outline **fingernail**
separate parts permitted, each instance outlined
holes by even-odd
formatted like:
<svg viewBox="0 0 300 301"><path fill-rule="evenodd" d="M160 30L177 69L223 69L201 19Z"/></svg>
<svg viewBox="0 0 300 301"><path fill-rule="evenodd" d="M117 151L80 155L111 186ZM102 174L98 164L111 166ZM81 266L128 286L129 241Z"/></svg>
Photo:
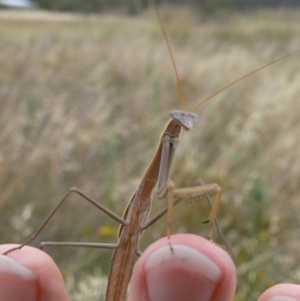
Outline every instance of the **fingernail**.
<svg viewBox="0 0 300 301"><path fill-rule="evenodd" d="M22 266L12 259L6 256L0 255L0 301L8 300L12 300L16 301L20 300L27 301L36 300L38 292L37 289L37 283L35 275L28 269Z"/></svg>
<svg viewBox="0 0 300 301"><path fill-rule="evenodd" d="M148 259L145 265L146 279L150 301L175 301L179 300L200 301L209 301L222 275L221 270L218 266L205 255L193 248L182 245L172 245L174 252L172 253L169 246L166 246L154 252Z"/></svg>
<svg viewBox="0 0 300 301"><path fill-rule="evenodd" d="M269 299L266 300L268 301L300 301L299 299L288 296L280 295L276 296L274 296Z"/></svg>
<svg viewBox="0 0 300 301"><path fill-rule="evenodd" d="M12 275L20 277L26 280L31 280L35 279L35 276L32 271L22 266L12 259L6 256L2 255L0 255L0 271L1 275L3 273Z"/></svg>

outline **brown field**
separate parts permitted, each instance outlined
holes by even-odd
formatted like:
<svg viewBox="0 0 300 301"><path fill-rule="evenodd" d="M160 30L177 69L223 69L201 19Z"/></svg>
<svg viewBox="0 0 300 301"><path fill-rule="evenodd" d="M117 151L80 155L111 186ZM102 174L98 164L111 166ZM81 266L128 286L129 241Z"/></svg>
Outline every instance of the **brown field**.
<svg viewBox="0 0 300 301"><path fill-rule="evenodd" d="M156 18L152 11L135 18L120 16L79 16L51 14L36 12L19 13L6 11L0 13L0 172L1 242L22 242L37 228L70 187L76 186L120 215L148 164L155 149L160 132L167 121L171 109L181 107L171 62ZM219 220L225 235L236 255L239 281L235 300L254 300L264 289L278 282L300 282L299 230L300 222L300 122L300 53L279 62L225 91L197 110L199 119L192 132L183 134L172 176L177 186L188 186L202 178L206 183L217 182L223 189L223 200L219 215ZM258 11L246 14L230 13L204 17L189 10L164 7L161 12L171 43L190 109L202 99L238 77L292 51L300 49L300 11ZM74 195L56 215L33 245L38 246L41 241L114 241L117 224ZM64 248L48 248L47 252L57 261L66 279L73 300L96 300L100 279L108 273L111 251ZM201 200L192 204L182 202L177 208L172 225L172 233L189 232L207 236L210 227L201 223L209 214L206 202ZM166 234L166 220L163 219L144 234L142 248ZM153 212L165 205L154 199ZM215 241L220 240L215 231Z"/></svg>

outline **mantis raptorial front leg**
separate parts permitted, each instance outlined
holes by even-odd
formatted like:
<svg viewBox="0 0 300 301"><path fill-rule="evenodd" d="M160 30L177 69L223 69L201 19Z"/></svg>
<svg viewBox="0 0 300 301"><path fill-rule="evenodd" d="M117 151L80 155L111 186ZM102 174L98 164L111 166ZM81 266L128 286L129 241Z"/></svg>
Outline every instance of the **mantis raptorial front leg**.
<svg viewBox="0 0 300 301"><path fill-rule="evenodd" d="M211 241L214 220L216 219L217 213L220 205L222 188L217 184L207 184L198 186L183 188L174 188L174 184L170 177L171 171L173 164L176 149L178 145L181 129L182 128L187 131L191 129L198 118L196 114L176 110L172 110L171 115L172 119L161 137L161 143L162 147L159 173L158 180L158 193L157 191L158 198L163 198L167 200L168 214L168 222L170 222L172 215L173 201L174 197L179 199L192 200L198 199L206 195L214 193L216 195L211 212L207 221L211 223L211 229L209 233L209 238ZM168 237L170 237L170 232L168 226Z"/></svg>
<svg viewBox="0 0 300 301"><path fill-rule="evenodd" d="M182 188L178 188L174 189L173 183L170 179L168 183L163 189L162 194L158 195L159 198L167 198L168 214L168 221L169 223L172 217L173 199L176 198L186 200L196 200L210 194L216 194L210 214L208 220L203 223L211 223L211 228L208 236L209 240L212 240L212 236L213 226L217 216L218 211L220 206L222 190L218 184L214 183L210 184L206 184L199 186L188 187ZM168 230L168 236L170 236L169 229Z"/></svg>
<svg viewBox="0 0 300 301"><path fill-rule="evenodd" d="M195 200L203 197L210 194L216 194L210 214L208 220L204 222L207 223L211 223L211 228L208 236L210 240L212 240L212 236L213 226L217 216L218 211L220 206L222 190L220 186L215 183L211 183L213 184L206 184L198 186L189 187L183 188L178 188L173 190L173 196L181 199L188 200Z"/></svg>

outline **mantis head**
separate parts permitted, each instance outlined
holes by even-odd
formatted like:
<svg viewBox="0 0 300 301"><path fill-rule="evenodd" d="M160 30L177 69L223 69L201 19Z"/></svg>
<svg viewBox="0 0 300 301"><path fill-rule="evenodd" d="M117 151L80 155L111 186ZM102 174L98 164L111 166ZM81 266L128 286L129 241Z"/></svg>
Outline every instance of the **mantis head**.
<svg viewBox="0 0 300 301"><path fill-rule="evenodd" d="M187 111L176 110L172 110L170 113L171 116L173 120L174 120L187 131L191 129L192 128L194 123L197 121L198 117L195 113L185 112Z"/></svg>

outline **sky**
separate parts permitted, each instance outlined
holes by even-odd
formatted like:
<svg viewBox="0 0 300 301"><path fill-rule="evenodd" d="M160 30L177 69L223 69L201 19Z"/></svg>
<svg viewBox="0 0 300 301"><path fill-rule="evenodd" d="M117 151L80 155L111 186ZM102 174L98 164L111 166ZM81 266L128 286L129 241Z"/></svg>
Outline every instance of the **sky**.
<svg viewBox="0 0 300 301"><path fill-rule="evenodd" d="M34 5L31 1L27 0L0 0L0 4L7 6L16 7L25 7L23 8L29 7L33 7Z"/></svg>

